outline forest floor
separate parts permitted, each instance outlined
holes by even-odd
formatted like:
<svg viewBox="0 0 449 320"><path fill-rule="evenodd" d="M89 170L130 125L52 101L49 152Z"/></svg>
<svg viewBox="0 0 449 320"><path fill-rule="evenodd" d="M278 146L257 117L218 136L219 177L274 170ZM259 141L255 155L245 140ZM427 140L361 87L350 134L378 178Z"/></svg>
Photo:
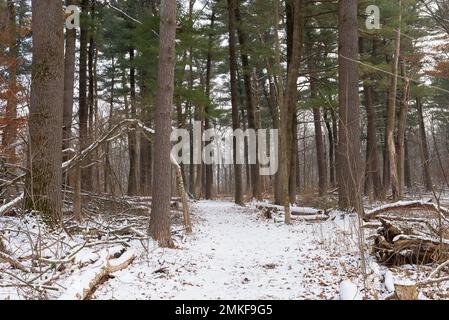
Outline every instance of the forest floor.
<svg viewBox="0 0 449 320"><path fill-rule="evenodd" d="M339 299L342 282L350 283L351 289L349 299L384 299L391 294L391 283L395 280L415 281L426 278L435 266L408 265L389 269L378 264L373 256L366 254L367 275L365 283L361 270L361 257L358 244L358 219L354 216L335 211L329 212L329 218L324 221L307 221L300 217L290 226L283 224L281 215L275 212L272 218L266 218L253 202L243 208L227 201L201 201L192 203L193 235L185 235L182 229L181 213L174 211L174 231L175 249L163 249L151 240L146 239L145 232L148 221L148 215L110 214L88 217L82 225L76 224L69 218L66 224L72 233L80 230L78 235L55 234L44 229L36 216L0 217L0 228L3 232L3 242L11 256L16 257L20 268L0 259L0 299L79 299L87 287L91 289L86 299L158 300L163 299L226 299L230 300L261 299L318 299L322 300ZM421 290L421 299L449 299L449 287L445 284ZM123 269L102 277L92 289L91 283L103 268L113 262L119 264L127 260L133 263ZM365 230L366 240L376 230ZM120 258L111 259L118 254Z"/></svg>
<svg viewBox="0 0 449 320"><path fill-rule="evenodd" d="M98 299L330 299L338 298L339 284L344 280L351 280L362 288L356 238L352 236L354 227L353 220L347 216L341 219L338 214L333 221L318 223L295 222L294 226L289 226L264 219L257 210L239 207L231 203L225 202L202 201L194 205L195 233L175 250L167 250L156 248L147 254L145 253L127 269L118 273L98 289L94 297ZM373 283L377 288L380 284Z"/></svg>

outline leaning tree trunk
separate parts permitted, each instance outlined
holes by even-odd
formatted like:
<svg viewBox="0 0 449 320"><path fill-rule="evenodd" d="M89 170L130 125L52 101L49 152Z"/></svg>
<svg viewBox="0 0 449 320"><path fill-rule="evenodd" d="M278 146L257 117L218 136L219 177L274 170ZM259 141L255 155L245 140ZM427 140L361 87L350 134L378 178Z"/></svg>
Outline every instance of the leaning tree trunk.
<svg viewBox="0 0 449 320"><path fill-rule="evenodd" d="M348 209L354 209L361 214L364 208L362 208L363 178L361 174L360 134L359 97L358 56L358 32L357 9L358 1L350 0L340 0L339 5L339 104L339 137L337 158L338 168L339 198L339 204L341 208Z"/></svg>
<svg viewBox="0 0 449 320"><path fill-rule="evenodd" d="M401 43L401 26L402 14L399 14L399 20L398 27L396 31L395 48L394 57L392 63L392 73L388 99L387 114L387 141L390 170L390 176L393 198L394 201L398 201L401 197L401 190L398 172L397 161L397 150L396 150L394 134L396 122L396 101L398 78L398 68ZM400 6L403 0L399 0Z"/></svg>
<svg viewBox="0 0 449 320"><path fill-rule="evenodd" d="M149 228L149 233L163 247L173 247L170 227L171 223L170 216L171 188L171 144L170 140L171 130L171 123L174 87L174 74L176 53L175 49L176 27L176 0L161 0L160 38L159 60L158 73L158 87L156 96L155 115L155 140L153 194L153 198L151 216Z"/></svg>
<svg viewBox="0 0 449 320"><path fill-rule="evenodd" d="M60 0L42 0L40 1L32 1L32 23L33 45L32 79L29 124L29 142L28 169L26 181L26 194L25 205L26 209L41 212L44 221L54 227L62 220L62 198L61 194L62 172L62 140L64 77L64 42L62 5Z"/></svg>

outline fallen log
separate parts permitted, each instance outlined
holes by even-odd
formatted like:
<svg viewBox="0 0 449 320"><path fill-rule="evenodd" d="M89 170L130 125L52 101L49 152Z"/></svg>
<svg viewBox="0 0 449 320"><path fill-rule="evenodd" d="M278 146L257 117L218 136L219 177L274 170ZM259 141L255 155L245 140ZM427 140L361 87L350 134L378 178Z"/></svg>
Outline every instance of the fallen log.
<svg viewBox="0 0 449 320"><path fill-rule="evenodd" d="M134 250L127 250L115 259L113 254L109 253L105 254L93 267L77 275L73 281L73 285L58 299L63 300L85 300L92 296L99 285L113 273L120 271L128 267L133 262L136 257Z"/></svg>
<svg viewBox="0 0 449 320"><path fill-rule="evenodd" d="M2 260L8 263L14 268L26 273L34 272L36 271L32 268L30 268L30 269L25 266L16 259L8 254L4 252L0 251L0 263Z"/></svg>
<svg viewBox="0 0 449 320"><path fill-rule="evenodd" d="M315 209L311 208L301 207L290 207L290 209L291 215L296 216L312 216L317 215L324 214L326 213L322 210ZM266 210L270 211L273 213L280 213L284 212L284 206L265 204L257 204L256 208L261 211Z"/></svg>
<svg viewBox="0 0 449 320"><path fill-rule="evenodd" d="M442 219L449 222L448 215L449 217L449 208L442 207L430 202L418 201L402 201L397 203L389 204L385 205L365 212L364 219L367 220L375 219L377 217L382 214L394 211L403 210L420 210L433 212L441 216Z"/></svg>
<svg viewBox="0 0 449 320"><path fill-rule="evenodd" d="M294 221L311 222L316 222L327 221L329 218L329 216L324 214L317 214L319 215L301 216L293 216L290 218ZM282 216L274 218L274 222L276 223L280 223L285 222L285 218Z"/></svg>
<svg viewBox="0 0 449 320"><path fill-rule="evenodd" d="M13 200L5 204L0 207L0 216L2 216L4 215L13 208L17 206L22 202L24 198L24 194L23 193Z"/></svg>

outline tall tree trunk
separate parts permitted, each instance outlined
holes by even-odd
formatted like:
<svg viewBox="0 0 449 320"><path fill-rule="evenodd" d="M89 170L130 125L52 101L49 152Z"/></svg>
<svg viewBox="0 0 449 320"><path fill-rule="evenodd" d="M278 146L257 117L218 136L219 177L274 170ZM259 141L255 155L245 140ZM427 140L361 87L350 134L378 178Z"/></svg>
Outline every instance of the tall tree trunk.
<svg viewBox="0 0 449 320"><path fill-rule="evenodd" d="M405 133L404 146L404 168L405 186L410 190L413 186L413 178L412 176L410 162L409 141L407 132Z"/></svg>
<svg viewBox="0 0 449 320"><path fill-rule="evenodd" d="M16 14L13 0L7 0L8 24L8 28L7 30L9 39L8 48L9 51L7 65L8 63L8 89L6 109L6 118L8 121L5 128L2 140L2 144L6 152L9 163L14 163L17 161L14 143L17 137L17 106L18 102L17 97L18 90L17 81L18 48L19 44L19 40L17 32L16 21Z"/></svg>
<svg viewBox="0 0 449 320"><path fill-rule="evenodd" d="M104 192L106 193L110 192L113 193L113 186L112 182L111 169L112 165L110 161L110 145L109 141L105 141L105 153L104 158L105 156L104 175ZM112 122L114 110L115 88L115 80L116 82L115 75L116 75L115 68L115 59L116 58L112 57L111 66L112 70L111 81L110 95L109 104L109 113L108 126L108 130L112 130Z"/></svg>
<svg viewBox="0 0 449 320"><path fill-rule="evenodd" d="M322 129L321 118L321 112L319 107L314 107L313 111L315 134L315 141L317 156L317 162L319 182L319 196L324 196L327 191L327 174L325 152ZM313 54L313 49L309 47L309 52L308 65L310 76L310 96L312 100L316 100L318 95L317 94L317 70L315 61L315 57ZM312 44L308 45L312 47Z"/></svg>
<svg viewBox="0 0 449 320"><path fill-rule="evenodd" d="M423 166L423 175L424 183L425 187L428 192L432 191L433 187L432 176L431 177L430 165L431 161L428 144L427 139L424 119L423 112L422 102L421 97L418 96L416 99L417 112L418 116L420 145L421 155Z"/></svg>
<svg viewBox="0 0 449 320"><path fill-rule="evenodd" d="M402 98L400 108L398 122L397 140L398 144L398 151L397 164L399 187L399 198L402 199L404 190L405 182L405 137L406 133L407 117L409 106L409 81L406 75L405 67L405 63L403 60L401 63L401 75L403 78Z"/></svg>
<svg viewBox="0 0 449 320"><path fill-rule="evenodd" d="M131 130L128 134L129 165L128 186L128 192L127 192L129 196L134 196L138 194L138 188L137 184L138 180L138 173L137 175L138 168L137 147L137 143L136 130ZM129 117L133 119L137 119L136 102L136 81L135 77L134 56L134 48L129 48L130 66L130 73L129 77L130 87L130 94L131 104Z"/></svg>
<svg viewBox="0 0 449 320"><path fill-rule="evenodd" d="M295 112L297 97L297 81L299 73L303 29L301 12L302 4L302 0L294 0L293 5L294 5L293 24L292 47L291 60L288 67L287 76L287 82L285 88L284 100L280 105L280 150L282 150L280 157L280 170L282 189L282 204L285 210L285 224L291 224L289 182L290 167L292 164L291 158L292 150L292 130L293 132L291 117ZM279 45L278 31L276 31L276 60L277 68L280 68ZM276 28L278 27L279 11L279 2L276 0ZM278 84L278 96L283 86Z"/></svg>
<svg viewBox="0 0 449 320"><path fill-rule="evenodd" d="M339 137L338 154L337 154L339 193L339 204L341 208L348 209L355 209L360 215L363 211L362 201L363 185L363 178L361 165L360 142L359 87L358 66L357 62L358 58L358 32L357 9L358 1L350 0L340 0L339 3Z"/></svg>
<svg viewBox="0 0 449 320"><path fill-rule="evenodd" d="M332 181L332 185L335 186L338 184L337 179L337 167L336 169L337 161L338 141L338 122L337 118L336 113L334 109L330 109L331 121L332 125L333 145L334 143L333 152L333 159L332 163L334 174L333 180Z"/></svg>
<svg viewBox="0 0 449 320"><path fill-rule="evenodd" d="M73 107L74 85L75 71L76 49L76 29L75 28L71 29L66 29L65 51L64 86L63 118L63 150L69 148L70 144L72 124ZM66 0L66 4L67 6L75 4L75 0ZM68 160L67 156L65 156L64 161Z"/></svg>
<svg viewBox="0 0 449 320"><path fill-rule="evenodd" d="M257 130L258 130L256 121L254 96L251 79L251 71L249 59L247 52L247 36L243 26L242 25L243 21L240 12L240 0L237 0L236 11L236 18L239 42L240 44L240 51L243 70L243 76L245 91L246 105L248 120L248 128L256 131L256 155L258 150L257 141ZM260 178L258 156L256 158L256 163L250 166L251 174L252 197L261 201Z"/></svg>
<svg viewBox="0 0 449 320"><path fill-rule="evenodd" d="M396 102L398 78L398 71L399 59L401 44L401 29L402 13L400 13L398 27L396 32L394 57L392 63L392 73L388 99L387 114L387 142L389 158L390 172L390 176L393 198L394 201L398 201L401 197L401 190L397 165L397 150L396 150L394 134L396 121ZM402 0L399 0L401 10Z"/></svg>
<svg viewBox="0 0 449 320"><path fill-rule="evenodd" d="M292 115L291 119L292 123L292 128L291 151L291 160L289 178L289 195L290 203L295 204L297 201L297 164L299 163L298 158L298 125L297 112L296 107Z"/></svg>
<svg viewBox="0 0 449 320"><path fill-rule="evenodd" d="M237 0L228 0L229 30L229 42L230 74L231 93L232 113L232 123L234 131L240 128L238 101L237 72L236 37L236 16ZM233 148L234 172L234 193L235 203L239 205L243 205L243 192L242 169L242 165L237 163L237 150L236 139L234 138Z"/></svg>
<svg viewBox="0 0 449 320"><path fill-rule="evenodd" d="M329 119L328 110L325 110L324 114L324 118L326 126L328 136L329 146L328 156L329 160L329 170L330 184L333 186L335 182L335 159L334 154L335 156L334 147L334 138L331 121Z"/></svg>
<svg viewBox="0 0 449 320"><path fill-rule="evenodd" d="M151 195L152 173L152 146L151 142L147 139L143 138L140 145L140 195L147 196ZM151 113L149 100L150 94L146 83L147 79L147 71L141 71L140 100L141 100L141 119L145 126L151 127Z"/></svg>
<svg viewBox="0 0 449 320"><path fill-rule="evenodd" d="M84 150L89 145L88 130L88 116L89 110L87 100L87 69L88 47L88 28L85 21L81 21L80 36L80 46L79 79L79 142L80 150ZM89 191L92 190L92 176L88 168L83 168L81 171L82 189ZM81 5L82 12L85 16L88 14L89 0L82 0ZM85 165L89 165L89 159L87 158L82 164L81 166Z"/></svg>
<svg viewBox="0 0 449 320"><path fill-rule="evenodd" d="M170 228L171 224L170 215L171 189L171 144L170 140L171 130L171 120L173 104L174 80L175 59L176 57L175 47L176 27L176 0L161 0L160 38L159 60L158 75L158 87L156 96L155 119L155 139L153 197L151 216L149 228L150 235L163 247L173 247Z"/></svg>
<svg viewBox="0 0 449 320"><path fill-rule="evenodd" d="M95 139L95 128L94 124L95 114L95 69L94 71L95 64L95 60L96 44L93 37L95 25L95 1L90 1L90 20L89 18L90 25L89 39L88 60L88 99L87 97L88 105L88 140L87 145L90 145ZM84 170L90 177L90 184L88 187L88 191L97 191L98 189L97 181L94 180L95 176L94 172L95 164L94 166L91 161ZM94 153L90 159L95 157Z"/></svg>
<svg viewBox="0 0 449 320"><path fill-rule="evenodd" d="M26 180L26 189L25 209L41 212L44 221L54 227L62 221L62 197L61 193L62 173L62 135L63 113L62 109L64 90L64 42L62 5L60 0L32 1L32 22L33 46L32 79L29 124L29 141L28 170Z"/></svg>
<svg viewBox="0 0 449 320"><path fill-rule="evenodd" d="M363 88L364 92L365 100L365 107L367 114L367 166L369 178L371 182L373 187L374 195L375 200L383 200L384 196L382 182L380 174L380 169L378 156L377 151L377 121L376 112L373 106L373 87L369 84L365 84Z"/></svg>
<svg viewBox="0 0 449 320"><path fill-rule="evenodd" d="M206 80L205 89L207 98L210 99L211 91L212 65L212 52L214 40L213 35L214 30L216 13L215 12L215 8L213 6L210 21L210 27L209 35L207 56L206 69ZM214 179L213 166L208 164L205 170L205 198L208 200L212 199L213 195L213 183ZM211 123L211 119L210 110L211 106L208 104L205 109L206 116L205 121L205 130L209 130L212 129ZM210 145L211 142L206 142L206 148Z"/></svg>

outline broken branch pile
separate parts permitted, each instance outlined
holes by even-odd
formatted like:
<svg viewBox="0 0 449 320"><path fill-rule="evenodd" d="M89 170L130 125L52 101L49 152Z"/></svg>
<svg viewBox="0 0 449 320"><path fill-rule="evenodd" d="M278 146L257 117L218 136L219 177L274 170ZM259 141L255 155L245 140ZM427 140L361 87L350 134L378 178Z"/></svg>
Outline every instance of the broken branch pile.
<svg viewBox="0 0 449 320"><path fill-rule="evenodd" d="M448 209L440 207L432 203L416 202L402 202L387 206L383 206L368 213L366 217L372 218L377 220L381 223L376 235L372 237L373 241L372 252L380 262L389 265L419 264L440 263L449 260L449 223L447 217Z"/></svg>

